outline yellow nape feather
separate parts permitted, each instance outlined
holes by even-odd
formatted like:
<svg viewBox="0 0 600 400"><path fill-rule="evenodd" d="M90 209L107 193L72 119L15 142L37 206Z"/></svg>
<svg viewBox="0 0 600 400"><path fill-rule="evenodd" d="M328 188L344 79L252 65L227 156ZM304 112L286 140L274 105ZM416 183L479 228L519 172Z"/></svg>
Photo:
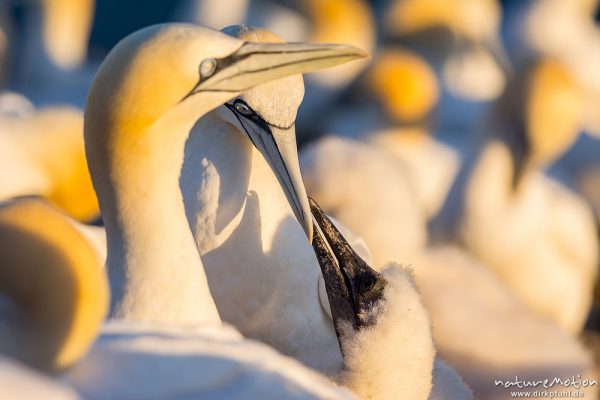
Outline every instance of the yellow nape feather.
<svg viewBox="0 0 600 400"><path fill-rule="evenodd" d="M109 291L107 279L94 250L84 237L78 232L67 218L39 199L28 198L23 200L5 203L0 209L0 252L2 259L0 266L0 298L9 299L15 307L19 317L11 321L0 321L0 352L18 358L32 366L50 371L64 369L83 357L95 339L108 310Z"/></svg>

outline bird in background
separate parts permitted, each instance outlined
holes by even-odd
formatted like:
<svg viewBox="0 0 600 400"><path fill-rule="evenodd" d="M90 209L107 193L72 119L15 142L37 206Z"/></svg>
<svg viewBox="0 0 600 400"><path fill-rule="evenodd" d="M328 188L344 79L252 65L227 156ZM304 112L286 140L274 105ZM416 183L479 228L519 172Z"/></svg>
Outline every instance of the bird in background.
<svg viewBox="0 0 600 400"><path fill-rule="evenodd" d="M419 55L409 50L398 47L390 47L379 51L366 73L354 83L349 99L332 110L327 122L320 129L323 133L364 141L392 154L401 161L426 218L436 214L443 202L460 164L460 153L456 148L439 139L440 128L436 119L440 89L435 73L426 61Z"/></svg>
<svg viewBox="0 0 600 400"><path fill-rule="evenodd" d="M500 94L505 84L505 76L508 66L499 36L499 30L501 18L501 6L497 0L480 0L474 1L454 0L450 1L432 0L392 0L387 2L383 8L382 24L383 36L392 39L397 39L419 52L432 64L443 79L443 84L454 96L477 101L492 100Z"/></svg>
<svg viewBox="0 0 600 400"><path fill-rule="evenodd" d="M88 89L98 65L87 59L88 42L94 16L95 0L45 0L24 3L20 6L23 10L23 22L21 27L15 24L6 32L10 46L8 56L9 70L5 87L26 96L37 106L55 105L57 103L83 107Z"/></svg>
<svg viewBox="0 0 600 400"><path fill-rule="evenodd" d="M66 106L55 106L35 110L27 100L15 94L10 95L6 93L0 96L0 104L4 103L4 114L0 114L0 200L6 200L14 197L36 195L42 197L80 221L91 222L99 217L99 209L86 162L83 135L83 116L80 110Z"/></svg>
<svg viewBox="0 0 600 400"><path fill-rule="evenodd" d="M324 294L321 269L307 238L315 235L310 210L299 171L294 130L296 111L302 98L303 88L301 76L293 76L256 87L203 117L195 125L186 144L184 165L180 180L188 217L206 270L209 285L219 312L223 319L239 328L244 335L263 341L360 392L366 390L375 398L384 398L392 388L406 396L419 398L427 397L431 389L432 379L437 390L443 393L452 385L443 386L442 374L462 389L461 396L469 392L451 368L436 360L426 311L419 306L418 294L415 290L400 291L389 303L415 304L415 312L387 317L396 328L388 334L387 324L383 322L372 328L374 340L358 344L355 352L372 358L389 357L389 362L398 365L413 365L402 374L378 363L359 363L357 359L343 357L333 324L329 305ZM223 31L246 41L281 42L280 38L261 28L234 26ZM404 271L393 276L405 287L412 287L409 276ZM347 382L343 377L344 365L355 373ZM386 351L383 346L383 336L394 345ZM400 321L414 326L405 332ZM415 387L411 394L407 389L408 382L412 382ZM201 134L210 129L214 135Z"/></svg>
<svg viewBox="0 0 600 400"><path fill-rule="evenodd" d="M581 197L544 173L544 167L565 153L578 136L582 121L582 96L576 81L566 67L559 61L543 58L534 61L511 81L506 92L491 109L487 119L481 124L479 140L473 144L471 152L466 158L441 212L431 225L434 242L457 241L486 265L532 310L573 334L580 333L590 308L593 283L597 277L598 245L592 211Z"/></svg>

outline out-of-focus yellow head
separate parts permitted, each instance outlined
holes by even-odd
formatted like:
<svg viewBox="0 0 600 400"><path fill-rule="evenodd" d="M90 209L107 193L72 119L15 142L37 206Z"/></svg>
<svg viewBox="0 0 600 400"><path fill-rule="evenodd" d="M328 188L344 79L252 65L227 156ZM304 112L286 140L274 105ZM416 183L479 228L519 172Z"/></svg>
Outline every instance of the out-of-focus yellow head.
<svg viewBox="0 0 600 400"><path fill-rule="evenodd" d="M419 119L425 116L436 105L439 95L439 89L435 73L425 60L412 52L401 50L389 50L378 56L367 76L367 83L370 88L382 102L390 116L399 121L409 121Z"/></svg>
<svg viewBox="0 0 600 400"><path fill-rule="evenodd" d="M109 290L106 276L93 248L66 217L41 200L31 198L7 203L0 207L0 253L2 257L0 264L0 300L10 303L17 317L1 322L4 328L0 336L0 351L17 358L34 367L46 370L59 370L67 367L83 357L95 339L108 310Z"/></svg>
<svg viewBox="0 0 600 400"><path fill-rule="evenodd" d="M375 48L376 36L375 18L369 4L363 0L303 0L304 5L310 17L312 25L309 41L319 43L345 43L362 49L371 54ZM316 74L312 77L322 84L328 86L334 86L349 82L366 67L368 61L362 61L343 66L330 71L323 71Z"/></svg>
<svg viewBox="0 0 600 400"><path fill-rule="evenodd" d="M556 60L546 59L536 64L530 73L527 85L526 102L526 128L530 150L530 161L536 165L545 165L560 157L573 143L579 134L583 121L584 100L582 91L577 82L566 66Z"/></svg>

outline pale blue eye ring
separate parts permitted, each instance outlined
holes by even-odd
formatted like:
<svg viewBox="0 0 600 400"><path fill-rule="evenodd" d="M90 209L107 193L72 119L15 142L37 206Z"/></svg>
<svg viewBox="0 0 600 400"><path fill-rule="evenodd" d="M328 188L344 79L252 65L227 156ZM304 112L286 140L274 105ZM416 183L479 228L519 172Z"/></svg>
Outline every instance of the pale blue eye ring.
<svg viewBox="0 0 600 400"><path fill-rule="evenodd" d="M207 78L211 76L215 73L217 66L217 61L213 58L210 58L203 60L201 64L200 65L200 74L202 78Z"/></svg>

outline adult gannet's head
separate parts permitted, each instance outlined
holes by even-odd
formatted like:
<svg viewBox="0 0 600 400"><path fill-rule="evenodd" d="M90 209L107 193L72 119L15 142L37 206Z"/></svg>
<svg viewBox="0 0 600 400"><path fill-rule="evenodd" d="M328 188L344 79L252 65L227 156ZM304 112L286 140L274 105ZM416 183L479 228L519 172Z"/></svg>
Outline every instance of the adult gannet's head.
<svg viewBox="0 0 600 400"><path fill-rule="evenodd" d="M430 112L437 102L439 95L439 89L435 73L426 61L418 55L407 50L392 49L384 51L376 58L367 74L367 86L369 90L384 107L389 117L396 122L410 122L422 119Z"/></svg>
<svg viewBox="0 0 600 400"><path fill-rule="evenodd" d="M525 67L521 72L510 84L506 92L499 101L500 112L504 113L506 129L511 132L509 137L504 139L509 140L514 160L513 184L515 189L528 168L542 168L554 161L570 148L579 134L583 123L583 94L576 80L566 66L557 60L549 59L540 59Z"/></svg>
<svg viewBox="0 0 600 400"><path fill-rule="evenodd" d="M49 370L65 369L82 357L93 342L107 312L109 295L107 279L94 249L76 229L67 218L39 199L27 198L0 204L0 251L2 258L0 265L0 352L17 358L34 367Z"/></svg>
<svg viewBox="0 0 600 400"><path fill-rule="evenodd" d="M315 219L315 232L313 245L324 279L330 311L344 360L345 368L340 379L361 397L377 400L393 398L399 393L410 394L409 398L427 398L431 389L435 350L432 339L429 316L414 285L410 272L392 263L380 273L369 267L352 248L315 201L310 199L312 213Z"/></svg>
<svg viewBox="0 0 600 400"><path fill-rule="evenodd" d="M298 74L266 83L249 90L226 104L218 113L219 117L231 124L248 137L257 149L261 152L272 169L284 191L291 207L310 240L312 239L312 220L308 200L300 171L297 152L295 126L297 112L304 95L304 86L302 76ZM260 43L285 43L280 37L265 29L246 26L232 26L224 29L225 33L247 42Z"/></svg>

